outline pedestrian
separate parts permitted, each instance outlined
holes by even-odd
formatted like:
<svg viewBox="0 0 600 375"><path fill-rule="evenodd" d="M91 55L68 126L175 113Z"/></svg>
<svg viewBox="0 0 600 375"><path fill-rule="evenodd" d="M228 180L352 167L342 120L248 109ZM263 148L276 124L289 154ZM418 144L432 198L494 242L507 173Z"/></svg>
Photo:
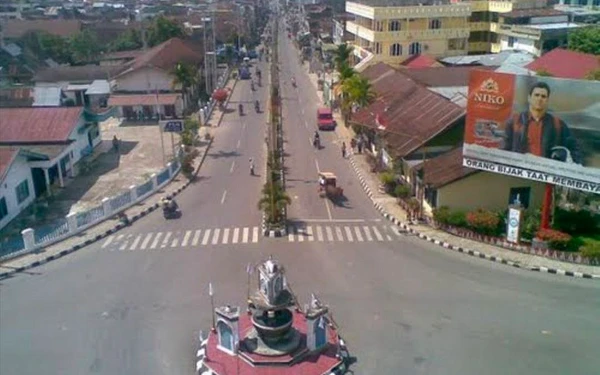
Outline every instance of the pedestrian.
<svg viewBox="0 0 600 375"><path fill-rule="evenodd" d="M346 158L346 145L344 141L342 144L342 157L345 158Z"/></svg>
<svg viewBox="0 0 600 375"><path fill-rule="evenodd" d="M357 143L357 145L358 153L361 154L362 152L363 145L363 141L362 137L359 137L359 139Z"/></svg>
<svg viewBox="0 0 600 375"><path fill-rule="evenodd" d="M116 152L120 151L119 150L119 142L120 142L116 135L114 135L112 140L113 150Z"/></svg>
<svg viewBox="0 0 600 375"><path fill-rule="evenodd" d="M356 138L352 138L351 141L350 146L351 144L351 149L353 150L357 147L357 143Z"/></svg>

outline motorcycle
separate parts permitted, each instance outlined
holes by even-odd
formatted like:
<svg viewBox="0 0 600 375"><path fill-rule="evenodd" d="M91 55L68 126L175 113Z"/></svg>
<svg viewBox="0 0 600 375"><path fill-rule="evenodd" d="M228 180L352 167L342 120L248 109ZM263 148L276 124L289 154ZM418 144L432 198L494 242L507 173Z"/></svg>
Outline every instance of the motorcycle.
<svg viewBox="0 0 600 375"><path fill-rule="evenodd" d="M292 83L292 85L295 89L297 87L296 84L296 83L295 79L291 79L293 80L291 81Z"/></svg>
<svg viewBox="0 0 600 375"><path fill-rule="evenodd" d="M250 175L253 176L255 175L254 166L254 164L251 164L250 167Z"/></svg>
<svg viewBox="0 0 600 375"><path fill-rule="evenodd" d="M257 100L255 103L255 109L256 113L259 113L260 111L259 103Z"/></svg>
<svg viewBox="0 0 600 375"><path fill-rule="evenodd" d="M239 113L240 114L238 115L243 116L243 105L241 104L240 103L238 107Z"/></svg>
<svg viewBox="0 0 600 375"><path fill-rule="evenodd" d="M173 200L171 203L163 203L162 210L163 208L163 214L164 218L168 220L169 219L177 218L181 217L181 211L177 205Z"/></svg>
<svg viewBox="0 0 600 375"><path fill-rule="evenodd" d="M320 149L320 138L316 138L316 136L313 140L313 145L316 149Z"/></svg>

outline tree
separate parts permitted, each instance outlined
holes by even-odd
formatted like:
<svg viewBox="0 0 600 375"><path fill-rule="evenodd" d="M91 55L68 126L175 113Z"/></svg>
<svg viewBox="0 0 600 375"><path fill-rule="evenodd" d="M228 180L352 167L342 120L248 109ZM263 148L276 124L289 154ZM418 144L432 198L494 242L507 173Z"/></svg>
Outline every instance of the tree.
<svg viewBox="0 0 600 375"><path fill-rule="evenodd" d="M584 27L578 28L570 32L568 36L568 48L572 50L595 55L600 55L600 28L596 26L591 26L589 27Z"/></svg>
<svg viewBox="0 0 600 375"><path fill-rule="evenodd" d="M89 30L85 30L76 34L69 39L69 45L74 62L78 63L89 62L94 60L98 56L100 49L97 37L95 33Z"/></svg>
<svg viewBox="0 0 600 375"><path fill-rule="evenodd" d="M334 61L336 69L340 72L344 66L349 66L349 60L353 50L353 47L347 44L339 44L334 52Z"/></svg>
<svg viewBox="0 0 600 375"><path fill-rule="evenodd" d="M164 42L172 38L177 37L183 37L185 33L183 28L179 24L174 21L170 20L163 16L159 16L149 28L148 31L148 44L152 47Z"/></svg>
<svg viewBox="0 0 600 375"><path fill-rule="evenodd" d="M375 99L375 95L370 84L369 80L359 75L355 74L344 82L342 89L347 95L349 102L356 105L360 107L365 107L369 105Z"/></svg>
<svg viewBox="0 0 600 375"><path fill-rule="evenodd" d="M283 189L279 183L271 183L267 182L263 187L262 192L263 196L258 203L258 209L266 213L268 223L275 224L281 223L282 219L283 219L282 212L285 207L291 203L291 199Z"/></svg>
<svg viewBox="0 0 600 375"><path fill-rule="evenodd" d="M110 51L122 51L140 49L143 45L140 31L136 29L127 29L124 33L120 34L118 38L114 41L113 41L109 47Z"/></svg>
<svg viewBox="0 0 600 375"><path fill-rule="evenodd" d="M192 89L196 86L198 82L198 78L195 67L189 64L183 63L177 63L175 67L172 72L173 78L172 84L173 88L180 87L182 92L184 104L184 108L188 109L188 104L190 93L190 89Z"/></svg>
<svg viewBox="0 0 600 375"><path fill-rule="evenodd" d="M71 63L72 59L69 43L64 38L41 31L30 31L21 37L20 41L23 47L28 50L40 59L52 58L54 60L59 63Z"/></svg>

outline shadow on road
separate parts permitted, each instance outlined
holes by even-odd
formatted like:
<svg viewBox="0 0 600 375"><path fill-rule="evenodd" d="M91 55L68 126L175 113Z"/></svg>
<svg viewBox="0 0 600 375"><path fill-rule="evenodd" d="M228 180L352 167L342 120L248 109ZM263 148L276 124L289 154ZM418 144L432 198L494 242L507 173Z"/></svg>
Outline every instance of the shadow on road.
<svg viewBox="0 0 600 375"><path fill-rule="evenodd" d="M236 157L241 155L239 152L235 151L219 151L215 153L209 153L207 156L214 159L225 158Z"/></svg>

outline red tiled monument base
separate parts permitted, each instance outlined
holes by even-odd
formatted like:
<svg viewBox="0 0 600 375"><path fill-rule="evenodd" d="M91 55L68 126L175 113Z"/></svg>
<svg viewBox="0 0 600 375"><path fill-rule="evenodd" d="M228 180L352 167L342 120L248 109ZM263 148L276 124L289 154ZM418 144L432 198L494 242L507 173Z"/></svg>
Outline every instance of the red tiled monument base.
<svg viewBox="0 0 600 375"><path fill-rule="evenodd" d="M293 326L302 337L302 344L296 351L290 354L276 357L261 356L253 353L241 353L241 355L231 355L218 349L218 336L216 332L210 332L206 348L206 356L203 364L218 375L232 374L247 375L326 375L342 364L342 360L336 357L338 350L338 335L331 327L327 326L328 345L320 351L315 353L309 353L306 349L306 339L307 323L303 314L293 311ZM240 341L253 329L250 315L242 314L239 319Z"/></svg>

